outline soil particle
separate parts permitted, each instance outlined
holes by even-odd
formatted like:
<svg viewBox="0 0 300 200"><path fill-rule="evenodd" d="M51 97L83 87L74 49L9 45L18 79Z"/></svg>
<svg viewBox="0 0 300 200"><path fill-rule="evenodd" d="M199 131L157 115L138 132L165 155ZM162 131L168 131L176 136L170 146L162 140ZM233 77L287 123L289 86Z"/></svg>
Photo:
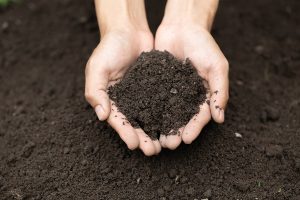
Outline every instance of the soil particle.
<svg viewBox="0 0 300 200"><path fill-rule="evenodd" d="M187 187L186 193L190 196L194 195L195 191L194 187L189 187L188 189Z"/></svg>
<svg viewBox="0 0 300 200"><path fill-rule="evenodd" d="M83 159L81 162L82 165L85 166L89 163L88 162L86 159Z"/></svg>
<svg viewBox="0 0 300 200"><path fill-rule="evenodd" d="M175 184L179 184L180 178L179 174L178 176L177 174L174 181Z"/></svg>
<svg viewBox="0 0 300 200"><path fill-rule="evenodd" d="M296 196L291 198L291 200L300 200L300 195L298 195Z"/></svg>
<svg viewBox="0 0 300 200"><path fill-rule="evenodd" d="M266 145L265 152L268 157L280 157L282 155L283 151L283 150L282 146L278 145L268 145L267 147Z"/></svg>
<svg viewBox="0 0 300 200"><path fill-rule="evenodd" d="M35 147L36 146L34 142L30 141L23 147L22 152L22 157L27 158L31 155Z"/></svg>
<svg viewBox="0 0 300 200"><path fill-rule="evenodd" d="M209 189L207 190L203 193L203 197L207 198L208 199L212 197L212 191L213 190Z"/></svg>
<svg viewBox="0 0 300 200"><path fill-rule="evenodd" d="M165 193L163 189L162 188L158 188L160 189L157 189L157 192L158 196L162 197L162 195L163 197Z"/></svg>
<svg viewBox="0 0 300 200"><path fill-rule="evenodd" d="M266 108L267 118L267 120L274 121L276 121L280 118L280 114L279 110L269 106Z"/></svg>
<svg viewBox="0 0 300 200"><path fill-rule="evenodd" d="M280 117L280 112L279 110L274 108L270 106L267 106L261 113L261 114L260 118L261 122L273 121L277 121Z"/></svg>
<svg viewBox="0 0 300 200"><path fill-rule="evenodd" d="M3 185L4 187L5 182L4 178L1 176L0 177L0 190Z"/></svg>
<svg viewBox="0 0 300 200"><path fill-rule="evenodd" d="M245 192L249 190L249 185L243 181L238 181L234 183L234 187L239 191L244 193Z"/></svg>
<svg viewBox="0 0 300 200"><path fill-rule="evenodd" d="M188 178L187 177L183 177L181 178L180 179L180 183L187 183L188 182Z"/></svg>
<svg viewBox="0 0 300 200"><path fill-rule="evenodd" d="M296 158L298 159L295 159L295 167L298 172L300 172L300 158Z"/></svg>
<svg viewBox="0 0 300 200"><path fill-rule="evenodd" d="M86 156L87 155L93 153L94 149L93 145L91 143L87 143L84 148L84 152Z"/></svg>
<svg viewBox="0 0 300 200"><path fill-rule="evenodd" d="M109 93L110 97L116 104L120 112L124 113L133 127L141 127L153 140L161 134L167 135L172 134L176 134L177 130L188 122L195 114L199 112L199 105L205 102L207 91L203 84L203 79L199 76L189 60L183 62L177 59L167 51L163 52L153 51L141 54L137 60L119 83L109 88Z"/></svg>
<svg viewBox="0 0 300 200"><path fill-rule="evenodd" d="M170 169L170 172L169 170L168 175L170 179L174 179L178 173L176 169Z"/></svg>
<svg viewBox="0 0 300 200"><path fill-rule="evenodd" d="M167 184L163 186L164 190L167 192L171 191L171 185L169 184Z"/></svg>
<svg viewBox="0 0 300 200"><path fill-rule="evenodd" d="M63 152L64 154L68 154L70 152L70 148L68 147L64 147Z"/></svg>

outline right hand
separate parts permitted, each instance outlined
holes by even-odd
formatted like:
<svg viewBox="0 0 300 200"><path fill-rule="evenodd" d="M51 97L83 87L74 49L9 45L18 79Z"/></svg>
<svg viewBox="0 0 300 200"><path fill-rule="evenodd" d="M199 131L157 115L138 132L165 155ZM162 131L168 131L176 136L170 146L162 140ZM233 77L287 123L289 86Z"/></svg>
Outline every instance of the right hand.
<svg viewBox="0 0 300 200"><path fill-rule="evenodd" d="M138 57L143 51L147 52L153 50L153 37L150 31L140 31L132 27L132 28L110 31L106 33L102 36L100 44L94 50L86 66L85 77L86 75L85 94L86 99L95 110L95 111L100 121L106 120L118 133L121 138L127 145L129 149L134 149L138 147L143 151L145 155L149 156L160 153L161 148L160 144L158 140L152 141L141 128L134 128L129 124L123 125L124 114L118 112L116 107L109 98L107 91L108 87L112 85L117 81L121 79L130 66Z"/></svg>

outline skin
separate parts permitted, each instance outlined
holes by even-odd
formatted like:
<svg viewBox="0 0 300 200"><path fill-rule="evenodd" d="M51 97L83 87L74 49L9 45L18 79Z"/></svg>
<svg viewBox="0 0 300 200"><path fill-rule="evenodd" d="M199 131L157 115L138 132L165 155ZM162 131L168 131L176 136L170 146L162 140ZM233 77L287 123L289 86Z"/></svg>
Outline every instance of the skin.
<svg viewBox="0 0 300 200"><path fill-rule="evenodd" d="M125 0L121 1L113 0L95 0L95 4L101 37L101 41L92 54L86 66L86 73L85 96L87 100L95 110L100 121L106 120L114 128L121 138L127 145L129 149L133 149L140 148L145 155L149 156L157 154L161 151L161 147L172 149L177 148L182 141L187 144L189 144L196 139L205 125L210 121L211 117L217 122L222 123L224 120L224 111L228 98L228 63L215 41L209 33L217 7L219 1L213 0L209 1L203 0L169 0L167 4L164 18L160 26L157 31L155 41L149 29L145 12L144 1L138 0ZM109 98L107 92L107 88L121 79L130 66L144 50L146 52L155 49L162 50L167 50L180 59L189 58L196 68L198 72L207 82L209 90L208 99L210 99L210 105L204 104L200 107L201 111L197 116L194 116L188 124L180 129L181 134L173 136L163 136L158 140L152 141L145 133L142 129L135 129L128 123L123 124L126 114L118 112L114 104Z"/></svg>

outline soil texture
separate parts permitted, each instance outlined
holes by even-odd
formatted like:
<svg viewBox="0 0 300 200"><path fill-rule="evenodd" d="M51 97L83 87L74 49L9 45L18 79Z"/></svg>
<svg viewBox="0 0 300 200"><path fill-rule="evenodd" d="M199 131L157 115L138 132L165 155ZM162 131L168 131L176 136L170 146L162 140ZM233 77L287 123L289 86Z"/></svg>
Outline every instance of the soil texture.
<svg viewBox="0 0 300 200"><path fill-rule="evenodd" d="M130 122L133 127L137 128L141 128L153 139L158 139L160 134L167 135L178 133L178 129L187 124L192 117L200 111L200 105L204 103L206 99L206 89L203 84L203 80L198 74L192 64L188 59L181 61L177 59L167 51L163 52L153 50L150 52L142 53L137 60L131 67L120 82L109 88L109 95L116 105L119 111L126 115L128 122L125 118L124 123Z"/></svg>
<svg viewBox="0 0 300 200"><path fill-rule="evenodd" d="M141 151L129 151L116 132L105 123L99 122L93 110L84 100L84 69L91 52L99 42L99 34L92 1L82 0L24 0L0 11L0 200L82 200L130 199L189 200L199 199L220 200L234 199L251 200L300 200L300 61L300 0L221 0L212 34L230 63L230 98L226 113L225 123L221 125L212 122L207 125L197 139L190 145L182 145L174 151L164 150L157 157L145 157ZM151 31L155 31L163 14L165 1L147 0L146 4Z"/></svg>

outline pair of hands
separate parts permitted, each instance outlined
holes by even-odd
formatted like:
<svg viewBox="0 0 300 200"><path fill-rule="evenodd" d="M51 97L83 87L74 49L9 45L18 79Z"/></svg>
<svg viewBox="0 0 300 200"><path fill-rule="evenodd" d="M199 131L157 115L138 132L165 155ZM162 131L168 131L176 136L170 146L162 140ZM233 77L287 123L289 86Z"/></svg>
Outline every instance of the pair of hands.
<svg viewBox="0 0 300 200"><path fill-rule="evenodd" d="M86 81L85 96L87 100L95 109L97 115L100 120L106 120L117 132L121 138L127 145L129 149L139 148L148 156L157 154L161 151L161 147L172 149L176 149L182 141L187 144L192 143L198 136L205 125L210 121L211 117L218 123L224 122L224 111L228 98L228 62L208 30L197 25L189 24L180 26L175 24L167 25L161 24L157 31L155 41L150 31L138 30L134 27L127 27L127 29L117 30L110 31L104 34L99 45L95 49L88 62L86 68ZM181 128L179 134L167 136L161 135L159 140L152 141L142 129L135 129L129 124L123 125L124 114L119 113L106 92L108 87L121 79L131 65L143 51L150 51L153 49L162 50L167 50L179 59L189 58L195 67L199 75L207 81L209 90L208 99L210 104L205 103L200 106L200 113L194 116L187 125ZM114 117L117 113L118 117Z"/></svg>

